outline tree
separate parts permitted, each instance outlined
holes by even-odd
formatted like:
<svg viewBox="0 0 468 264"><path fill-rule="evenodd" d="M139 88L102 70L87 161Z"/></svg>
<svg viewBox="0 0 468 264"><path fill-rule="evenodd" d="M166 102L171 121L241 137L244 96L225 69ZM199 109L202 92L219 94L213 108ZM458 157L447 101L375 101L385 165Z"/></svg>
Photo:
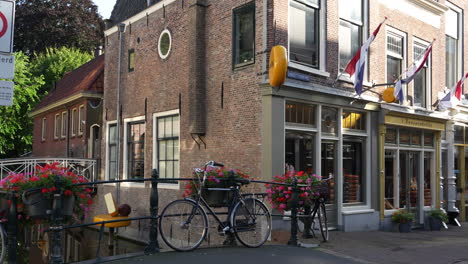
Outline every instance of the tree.
<svg viewBox="0 0 468 264"><path fill-rule="evenodd" d="M43 76L35 76L31 73L29 59L24 53L18 52L15 56L15 60L14 97L12 106L0 106L0 158L10 157L17 157L31 150L33 125L31 119L27 116L38 100L37 92L44 83Z"/></svg>
<svg viewBox="0 0 468 264"><path fill-rule="evenodd" d="M83 52L76 48L60 47L62 48L46 48L45 53L36 54L32 62L31 71L33 75L38 76L43 75L44 79L44 84L38 92L38 96L41 98L53 87L54 83L61 79L65 73L72 71L92 59L93 55L87 52Z"/></svg>
<svg viewBox="0 0 468 264"><path fill-rule="evenodd" d="M16 3L15 26L14 47L15 51L22 51L30 56L36 53L40 53L45 52L47 47L75 47L85 51L92 51L98 46L102 45L103 31L104 25L101 17L97 12L97 7L92 0L18 0Z"/></svg>

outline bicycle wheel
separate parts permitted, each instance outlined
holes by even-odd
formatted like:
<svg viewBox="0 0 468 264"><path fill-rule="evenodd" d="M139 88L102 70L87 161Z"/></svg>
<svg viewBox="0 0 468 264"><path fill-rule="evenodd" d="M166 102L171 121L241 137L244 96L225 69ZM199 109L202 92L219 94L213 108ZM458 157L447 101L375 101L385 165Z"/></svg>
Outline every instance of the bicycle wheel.
<svg viewBox="0 0 468 264"><path fill-rule="evenodd" d="M319 225L322 237L324 242L328 241L329 239L329 233L327 221L325 204L321 202L318 209L318 215Z"/></svg>
<svg viewBox="0 0 468 264"><path fill-rule="evenodd" d="M260 200L253 198L247 198L237 203L234 208L231 215L231 225L238 240L246 247L258 247L264 244L270 235L271 229L271 216L266 206Z"/></svg>
<svg viewBox="0 0 468 264"><path fill-rule="evenodd" d="M198 205L196 203L189 200L177 200L168 204L163 210L160 216L159 225L160 233L162 238L167 245L173 249L179 251L189 251L195 249L202 243L206 236L208 231L208 219L204 210Z"/></svg>
<svg viewBox="0 0 468 264"><path fill-rule="evenodd" d="M5 262L5 258L7 249L6 242L6 235L5 230L2 223L1 225L0 223L0 263L4 263Z"/></svg>

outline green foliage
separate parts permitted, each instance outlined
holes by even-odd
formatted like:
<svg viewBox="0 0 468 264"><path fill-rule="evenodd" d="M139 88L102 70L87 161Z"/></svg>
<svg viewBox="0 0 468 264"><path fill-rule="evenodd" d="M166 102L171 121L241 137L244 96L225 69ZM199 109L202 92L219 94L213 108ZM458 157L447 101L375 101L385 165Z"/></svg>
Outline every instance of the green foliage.
<svg viewBox="0 0 468 264"><path fill-rule="evenodd" d="M77 68L87 62L94 58L90 52L83 52L76 48L59 47L61 48L47 48L44 53L36 54L34 59L32 62L32 73L36 76L43 75L45 83L44 84L39 91L38 95L42 98L49 91L53 88L54 83L61 79L65 74Z"/></svg>
<svg viewBox="0 0 468 264"><path fill-rule="evenodd" d="M394 212L391 217L392 221L396 223L404 223L413 221L414 217L414 214L405 210L401 210Z"/></svg>
<svg viewBox="0 0 468 264"><path fill-rule="evenodd" d="M43 76L35 76L31 73L28 56L19 51L15 56L16 58L15 66L14 91L13 106L0 106L0 158L10 157L16 157L31 150L32 138L32 129L33 131L32 120L27 116L38 100L37 92L44 83Z"/></svg>
<svg viewBox="0 0 468 264"><path fill-rule="evenodd" d="M433 209L428 212L429 217L433 217L434 218L439 219L443 222L448 222L448 217L446 213L443 210L439 209L435 208L437 209Z"/></svg>
<svg viewBox="0 0 468 264"><path fill-rule="evenodd" d="M14 47L15 51L22 51L30 56L36 53L44 53L47 47L75 47L82 50L91 51L102 44L104 24L102 19L97 11L97 7L92 0L16 0Z"/></svg>

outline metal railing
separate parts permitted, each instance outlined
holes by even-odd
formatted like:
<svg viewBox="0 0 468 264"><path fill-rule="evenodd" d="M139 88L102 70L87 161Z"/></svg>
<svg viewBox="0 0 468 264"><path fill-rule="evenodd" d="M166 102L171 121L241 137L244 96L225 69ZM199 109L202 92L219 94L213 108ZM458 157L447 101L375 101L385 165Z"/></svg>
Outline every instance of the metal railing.
<svg viewBox="0 0 468 264"><path fill-rule="evenodd" d="M66 167L72 172L80 176L85 177L88 181L92 182L96 180L97 170L97 161L92 159L63 158L52 158L28 158L8 159L4 159L0 160L0 179L7 177L10 173L30 175L34 174L37 166L43 166L47 164L58 163L58 167Z"/></svg>

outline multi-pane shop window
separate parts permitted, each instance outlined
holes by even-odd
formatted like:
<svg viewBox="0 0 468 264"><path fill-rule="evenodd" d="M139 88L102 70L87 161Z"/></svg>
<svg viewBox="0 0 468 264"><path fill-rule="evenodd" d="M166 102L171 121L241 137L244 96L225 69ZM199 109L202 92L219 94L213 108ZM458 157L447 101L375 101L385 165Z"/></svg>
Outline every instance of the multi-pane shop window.
<svg viewBox="0 0 468 264"><path fill-rule="evenodd" d="M286 117L285 119L287 123L292 123L304 125L309 126L315 126L315 106L313 105L306 104L294 102L287 102L286 105Z"/></svg>
<svg viewBox="0 0 468 264"><path fill-rule="evenodd" d="M387 83L393 82L397 80L402 72L402 68L404 52L403 48L404 42L404 38L388 31L387 38Z"/></svg>
<svg viewBox="0 0 468 264"><path fill-rule="evenodd" d="M366 130L366 124L365 113L358 112L346 111L344 110L342 114L342 125L344 129L350 129L364 131Z"/></svg>
<svg viewBox="0 0 468 264"><path fill-rule="evenodd" d="M290 5L289 22L290 20L289 33L289 56L291 61L307 65L315 68L319 68L319 59L320 55L319 40L320 24L319 26L320 8L320 0L291 0Z"/></svg>
<svg viewBox="0 0 468 264"><path fill-rule="evenodd" d="M324 134L328 134L335 135L337 132L337 128L338 110L337 108L327 107L323 106L322 109L321 123L322 129L321 129Z"/></svg>
<svg viewBox="0 0 468 264"><path fill-rule="evenodd" d="M363 0L339 0L339 14L340 18L339 33L339 41L340 63L339 61L340 72L343 72L345 68L354 55L362 45L363 12Z"/></svg>
<svg viewBox="0 0 468 264"><path fill-rule="evenodd" d="M163 116L157 118L157 156L158 168L161 178L177 178L179 175L179 128L180 126L179 115L171 115L169 116Z"/></svg>
<svg viewBox="0 0 468 264"><path fill-rule="evenodd" d="M460 64L459 59L460 49L459 45L460 33L459 24L460 18L460 14L453 9L449 9L445 14L446 22L445 21L446 44L446 52L445 56L446 62L446 72L445 70L446 78L446 87L451 88L455 85L459 76Z"/></svg>
<svg viewBox="0 0 468 264"><path fill-rule="evenodd" d="M145 140L145 122L137 122L127 123L127 178L130 179L144 178L144 174Z"/></svg>
<svg viewBox="0 0 468 264"><path fill-rule="evenodd" d="M234 10L233 21L233 30L234 34L233 49L233 61L234 67L243 65L254 62L255 48L254 50L255 42L255 2L245 5Z"/></svg>
<svg viewBox="0 0 468 264"><path fill-rule="evenodd" d="M287 130L286 132L285 153L285 171L303 171L311 174L315 173L315 133L308 132Z"/></svg>
<svg viewBox="0 0 468 264"><path fill-rule="evenodd" d="M107 156L108 162L108 179L110 180L114 180L116 179L117 171L117 132L116 128L117 126L116 124L112 124L108 126L108 158Z"/></svg>
<svg viewBox="0 0 468 264"><path fill-rule="evenodd" d="M428 94L429 89L428 88L429 82L428 84L429 75L428 77L429 67L429 59L420 71L421 72L417 73L414 79L413 94L413 105L425 108L427 104L426 102ZM426 49L426 46L419 43L414 43L413 52L413 58L415 62L423 56Z"/></svg>

